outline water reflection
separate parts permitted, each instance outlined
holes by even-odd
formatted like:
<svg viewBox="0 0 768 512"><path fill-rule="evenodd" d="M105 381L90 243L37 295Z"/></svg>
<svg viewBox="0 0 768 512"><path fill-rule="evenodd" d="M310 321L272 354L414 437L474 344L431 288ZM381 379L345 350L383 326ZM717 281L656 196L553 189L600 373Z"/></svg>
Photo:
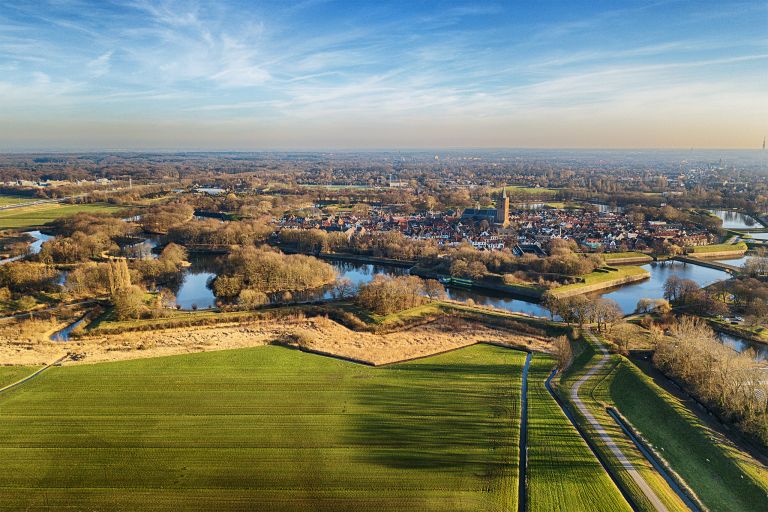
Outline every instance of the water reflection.
<svg viewBox="0 0 768 512"><path fill-rule="evenodd" d="M721 332L717 334L718 339L725 345L740 353L752 348L755 353L755 360L760 361L768 361L768 345L755 342L728 334Z"/></svg>
<svg viewBox="0 0 768 512"><path fill-rule="evenodd" d="M0 264L3 264L22 259L28 254L38 254L41 250L42 244L54 238L53 236L44 234L38 230L24 232L35 240L29 244L28 253L19 255L17 256L0 260Z"/></svg>
<svg viewBox="0 0 768 512"><path fill-rule="evenodd" d="M618 288L594 295L614 300L618 303L625 314L633 313L640 298L662 298L664 294L664 284L669 277L676 276L682 279L689 279L694 281L701 287L707 286L713 283L730 277L728 273L719 270L676 261L656 262L641 266L650 272L650 278L640 282L624 285Z"/></svg>
<svg viewBox="0 0 768 512"><path fill-rule="evenodd" d="M723 229L745 229L762 226L753 218L740 212L725 210L708 210L712 213L724 221L722 225Z"/></svg>

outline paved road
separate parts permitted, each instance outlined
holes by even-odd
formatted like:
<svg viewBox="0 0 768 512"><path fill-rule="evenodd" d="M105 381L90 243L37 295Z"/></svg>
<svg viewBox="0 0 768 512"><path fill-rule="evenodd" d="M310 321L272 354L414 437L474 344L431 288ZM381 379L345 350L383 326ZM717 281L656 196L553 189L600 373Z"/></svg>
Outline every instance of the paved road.
<svg viewBox="0 0 768 512"><path fill-rule="evenodd" d="M586 335L595 345L601 353L601 359L589 369L586 374L577 381L571 390L571 398L579 411L587 420L600 438L619 462L620 466L625 469L657 511L668 512L668 510L630 461L587 408L578 395L580 387L606 364L609 358L607 350L594 336L591 332L586 331Z"/></svg>

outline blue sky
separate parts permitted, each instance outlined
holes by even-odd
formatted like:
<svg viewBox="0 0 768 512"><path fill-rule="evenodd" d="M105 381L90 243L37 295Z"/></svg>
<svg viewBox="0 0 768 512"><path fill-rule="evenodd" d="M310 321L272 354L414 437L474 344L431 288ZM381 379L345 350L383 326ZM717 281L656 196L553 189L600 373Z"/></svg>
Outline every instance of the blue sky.
<svg viewBox="0 0 768 512"><path fill-rule="evenodd" d="M768 130L768 2L711 1L430 2L305 0L300 2L220 1L105 1L61 0L0 2L0 149L208 149L466 147L757 147Z"/></svg>

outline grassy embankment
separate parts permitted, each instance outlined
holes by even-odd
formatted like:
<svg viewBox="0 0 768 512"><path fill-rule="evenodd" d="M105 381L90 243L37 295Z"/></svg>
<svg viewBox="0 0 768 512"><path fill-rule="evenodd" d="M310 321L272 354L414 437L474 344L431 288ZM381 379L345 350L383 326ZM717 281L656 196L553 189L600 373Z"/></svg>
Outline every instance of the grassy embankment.
<svg viewBox="0 0 768 512"><path fill-rule="evenodd" d="M607 253L603 254L605 262L609 265L622 262L623 261L629 261L636 264L642 261L649 263L653 261L652 257L644 253L633 251L629 251L627 252Z"/></svg>
<svg viewBox="0 0 768 512"><path fill-rule="evenodd" d="M735 244L716 244L704 246L697 246L689 248L689 254L696 255L724 252L746 252L748 248L745 242L740 242Z"/></svg>
<svg viewBox="0 0 768 512"><path fill-rule="evenodd" d="M596 398L594 391L610 374L612 369L618 362L618 356L612 355L609 362L587 380L580 388L579 396L585 405L652 490L671 512L688 510L685 505L610 416L605 409L606 404ZM567 404L581 426L623 487L630 495L641 511L654 511L655 508L629 473L612 453L608 445L600 439L596 431L579 412L570 397L571 387L602 357L586 342L581 342L578 348L582 351L567 372L562 376L559 388L560 396Z"/></svg>
<svg viewBox="0 0 768 512"><path fill-rule="evenodd" d="M640 280L650 276L648 271L638 266L630 265L607 269L599 269L589 274L580 276L581 282L565 285L551 290L551 293L556 296L568 296L582 293L586 293L636 280Z"/></svg>
<svg viewBox="0 0 768 512"><path fill-rule="evenodd" d="M60 218L74 215L80 212L97 214L104 213L113 213L125 208L103 203L83 204L71 204L47 203L42 205L35 205L27 207L23 207L0 211L0 229L7 228L28 228L42 226Z"/></svg>
<svg viewBox="0 0 768 512"><path fill-rule="evenodd" d="M617 488L583 440L546 389L544 383L554 365L554 361L550 356L535 354L529 370L528 405L528 510L545 512L598 511L632 510Z"/></svg>
<svg viewBox="0 0 768 512"><path fill-rule="evenodd" d="M559 323L519 314L447 301L433 301L422 305L387 315L378 315L361 309L351 302L339 302L322 305L292 305L249 311L229 311L207 310L190 311L168 310L166 317L129 320L117 320L112 309L108 310L96 319L85 332L93 335L110 334L131 331L141 331L232 323L248 322L287 317L298 314L310 316L325 315L351 328L379 331L395 330L407 326L423 323L444 315L453 315L494 325L519 327L524 324L553 336L563 334L564 329Z"/></svg>
<svg viewBox="0 0 768 512"><path fill-rule="evenodd" d="M111 363L53 368L0 398L0 440L4 471L0 472L0 509L48 508L185 510L189 509L298 511L393 510L460 510L509 511L517 508L517 490L520 377L524 353L483 344L434 357L377 369L278 347L265 347Z"/></svg>
<svg viewBox="0 0 768 512"><path fill-rule="evenodd" d="M617 408L682 478L710 510L748 511L768 509L768 471L748 455L738 450L721 435L705 425L679 400L661 388L633 364L622 357L620 362L595 391L599 400L616 403Z"/></svg>

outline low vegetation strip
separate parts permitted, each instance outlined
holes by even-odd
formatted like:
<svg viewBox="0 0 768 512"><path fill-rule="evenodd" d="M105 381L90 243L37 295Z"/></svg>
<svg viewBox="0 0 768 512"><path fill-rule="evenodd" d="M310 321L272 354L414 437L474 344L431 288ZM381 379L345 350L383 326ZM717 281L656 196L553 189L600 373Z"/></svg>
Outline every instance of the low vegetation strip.
<svg viewBox="0 0 768 512"><path fill-rule="evenodd" d="M555 363L550 356L535 354L530 368L528 396L528 466L527 470L528 510L546 512L559 511L563 512L580 511L630 511L630 507L592 452L546 389L545 381Z"/></svg>
<svg viewBox="0 0 768 512"><path fill-rule="evenodd" d="M742 253L748 250L747 244L743 242L741 242L734 244L717 244L702 246L697 246L690 248L690 253L696 255L712 253L720 253L737 252Z"/></svg>
<svg viewBox="0 0 768 512"><path fill-rule="evenodd" d="M658 386L629 361L623 359L614 372L598 388L600 398L614 402L618 409L658 455L662 457L710 510L748 511L753 510L768 510L768 472L760 463L738 450L721 435L709 428L700 420L679 400Z"/></svg>
<svg viewBox="0 0 768 512"><path fill-rule="evenodd" d="M119 211L123 208L103 203L79 204L46 203L42 205L35 205L27 207L23 207L0 211L0 229L11 228L26 228L45 225L57 219L74 215L81 212L93 213L97 214L102 213L110 213Z"/></svg>
<svg viewBox="0 0 768 512"><path fill-rule="evenodd" d="M582 282L566 285L553 289L550 293L556 297L560 298L587 293L628 283L645 279L651 276L649 271L637 266L624 266L607 270L601 269L591 273L581 276Z"/></svg>
<svg viewBox="0 0 768 512"><path fill-rule="evenodd" d="M646 254L640 252L628 251L630 252L610 253L604 254L604 258L607 264L617 264L630 263L634 264L643 263L649 263L653 261L652 257Z"/></svg>
<svg viewBox="0 0 768 512"><path fill-rule="evenodd" d="M0 510L36 508L111 509L196 510L345 511L350 510L507 511L516 509L521 370L525 356L522 352L486 345L479 345L439 356L376 369L274 346L103 364L56 367L0 398L0 443L4 471L0 472Z"/></svg>

